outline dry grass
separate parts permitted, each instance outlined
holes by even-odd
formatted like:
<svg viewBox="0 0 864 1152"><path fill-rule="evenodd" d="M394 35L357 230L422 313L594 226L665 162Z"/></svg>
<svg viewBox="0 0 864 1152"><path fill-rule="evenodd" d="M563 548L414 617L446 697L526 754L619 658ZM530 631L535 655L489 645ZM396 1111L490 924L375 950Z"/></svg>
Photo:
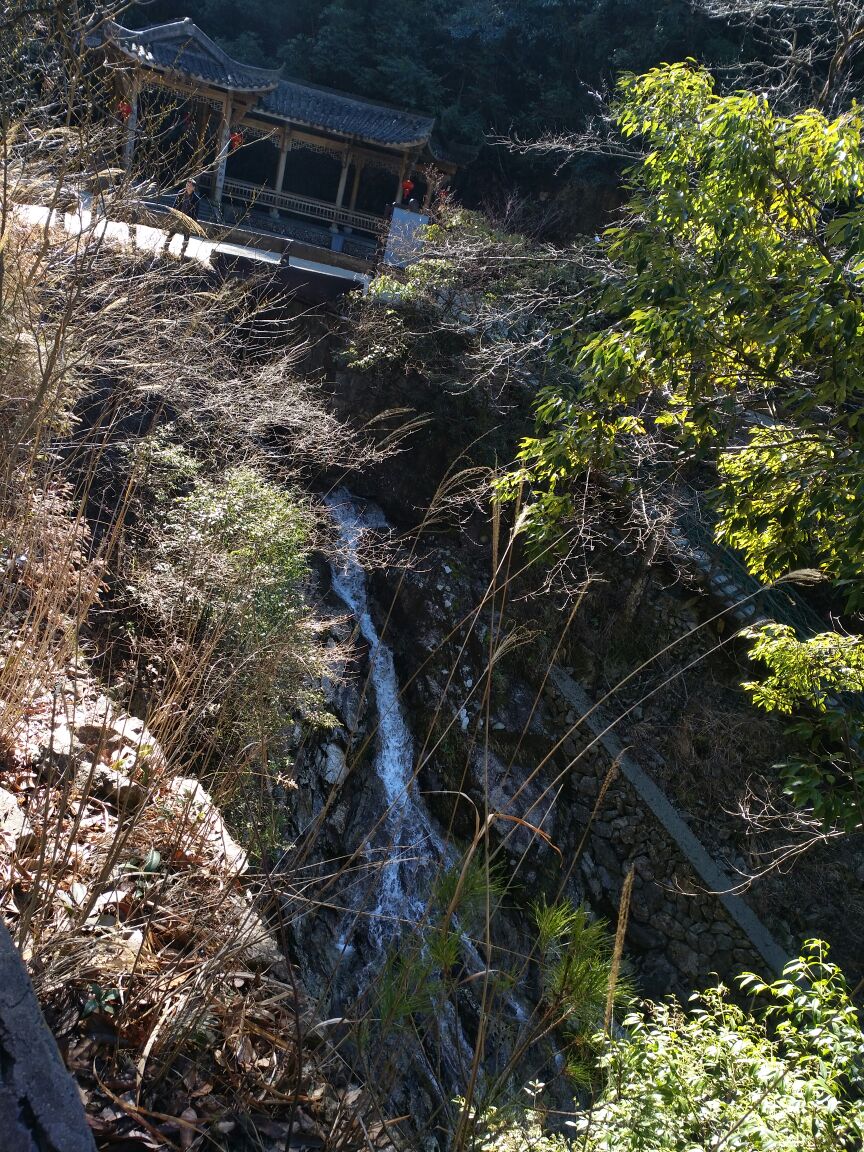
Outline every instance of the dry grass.
<svg viewBox="0 0 864 1152"><path fill-rule="evenodd" d="M29 224L16 206L34 199L56 210L70 207L70 189L118 145L117 131L91 102L94 119L63 124L63 105L28 105L25 92L16 131L4 133L0 279L0 781L6 803L0 860L0 909L21 950L59 1041L85 1095L90 1123L102 1147L122 1140L127 1148L286 1147L293 1129L326 1134L333 1148L354 1135L361 1103L342 1101L330 1083L333 1057L306 1034L314 1019L277 942L282 930L261 920L252 898L279 912L271 879L251 866L208 798L176 783L203 766L222 800L246 788L266 819L272 721L248 693L251 674L261 699L290 666L298 712L309 706L326 660L319 655L314 621L298 602L292 634L232 648L238 618L208 604L180 613L162 596L154 565L164 511L193 481L175 471L155 476L146 446L159 429L217 486L227 463L246 464L273 485L376 457L375 440L352 437L296 375L287 327L274 330L271 350L249 363L242 341L265 299L258 283L220 283L204 269L166 257L113 247L97 224L71 236L58 223ZM215 552L190 547L175 580L182 593L196 570L221 578L226 603L232 591ZM112 208L120 219L137 194L133 179L112 179ZM147 729L122 711L130 700L147 710ZM64 70L64 82L85 84L79 60ZM2 45L10 70L16 65L17 33ZM53 43L45 67L59 66L62 36Z"/></svg>

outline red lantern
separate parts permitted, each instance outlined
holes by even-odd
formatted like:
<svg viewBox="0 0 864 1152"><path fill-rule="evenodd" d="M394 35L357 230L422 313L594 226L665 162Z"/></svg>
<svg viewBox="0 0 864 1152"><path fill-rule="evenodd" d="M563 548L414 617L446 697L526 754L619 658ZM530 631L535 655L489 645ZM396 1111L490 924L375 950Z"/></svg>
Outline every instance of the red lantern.
<svg viewBox="0 0 864 1152"><path fill-rule="evenodd" d="M230 150L233 152L242 146L243 142L243 136L242 132L238 130L234 130L230 136Z"/></svg>
<svg viewBox="0 0 864 1152"><path fill-rule="evenodd" d="M127 100L123 99L119 103L117 107L117 111L120 118L124 123L128 121L133 111L132 105Z"/></svg>
<svg viewBox="0 0 864 1152"><path fill-rule="evenodd" d="M414 183L409 177L402 181L402 191L403 199L409 200L414 188Z"/></svg>

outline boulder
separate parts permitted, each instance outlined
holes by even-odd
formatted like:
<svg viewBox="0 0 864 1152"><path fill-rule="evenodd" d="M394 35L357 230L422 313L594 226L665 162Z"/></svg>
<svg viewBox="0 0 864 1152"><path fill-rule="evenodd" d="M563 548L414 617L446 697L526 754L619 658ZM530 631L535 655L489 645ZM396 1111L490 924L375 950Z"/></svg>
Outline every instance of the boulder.
<svg viewBox="0 0 864 1152"><path fill-rule="evenodd" d="M32 828L27 818L21 809L15 796L4 789L0 789L0 843L3 843L7 852L13 852L20 841L32 835Z"/></svg>
<svg viewBox="0 0 864 1152"><path fill-rule="evenodd" d="M173 804L177 817L183 823L178 830L178 843L183 850L191 854L198 852L209 856L224 869L237 876L248 868L248 857L229 833L220 813L209 794L198 781L192 778L174 777L167 784L168 801Z"/></svg>
<svg viewBox="0 0 864 1152"><path fill-rule="evenodd" d="M65 722L60 722L42 739L35 752L33 759L33 767L40 776L48 777L63 778L73 772L85 754L85 749L77 733L72 731Z"/></svg>
<svg viewBox="0 0 864 1152"><path fill-rule="evenodd" d="M238 922L237 933L231 944L239 947L242 961L254 971L272 970L277 977L287 976L287 963L285 957L265 922L253 908L248 906L238 910Z"/></svg>
<svg viewBox="0 0 864 1152"><path fill-rule="evenodd" d="M134 814L142 808L148 796L147 790L143 785L132 780L123 773L102 763L91 764L85 761L78 770L77 779L82 791L112 804L121 814Z"/></svg>
<svg viewBox="0 0 864 1152"><path fill-rule="evenodd" d="M157 741L141 719L122 713L113 714L107 701L102 699L96 712L88 722L77 726L76 736L87 747L93 760L104 760L128 772L145 768L149 771L164 769L167 765L165 756Z"/></svg>
<svg viewBox="0 0 864 1152"><path fill-rule="evenodd" d="M139 965L144 944L144 937L142 931L137 929L124 929L119 927L98 937L89 947L84 969L97 977L103 977L108 974L131 974Z"/></svg>

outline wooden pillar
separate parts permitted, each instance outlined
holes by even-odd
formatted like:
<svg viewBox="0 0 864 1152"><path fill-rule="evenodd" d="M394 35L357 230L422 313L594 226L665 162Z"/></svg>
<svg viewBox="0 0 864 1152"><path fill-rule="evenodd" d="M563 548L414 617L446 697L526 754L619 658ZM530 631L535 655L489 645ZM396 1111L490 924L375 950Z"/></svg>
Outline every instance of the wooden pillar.
<svg viewBox="0 0 864 1152"><path fill-rule="evenodd" d="M211 110L209 103L205 100L197 100L195 114L196 128L196 141L194 162L196 169L206 168L206 142Z"/></svg>
<svg viewBox="0 0 864 1152"><path fill-rule="evenodd" d="M125 171L130 173L134 154L136 134L137 133L140 89L140 83L137 75L131 80L128 96L128 100L131 110L125 126L126 130L123 153L123 164Z"/></svg>
<svg viewBox="0 0 864 1152"><path fill-rule="evenodd" d="M277 194L281 192L283 184L288 152L290 149L290 131L283 130L280 135L280 144L276 175L274 185L274 189ZM275 206L270 209L270 216L278 219L278 210Z"/></svg>
<svg viewBox="0 0 864 1152"><path fill-rule="evenodd" d="M213 200L216 205L221 205L225 178L227 160L230 144L232 107L232 100L229 94L225 99L223 106L218 135L216 165L213 188Z"/></svg>
<svg viewBox="0 0 864 1152"><path fill-rule="evenodd" d="M355 162L355 171L351 194L349 204L350 209L353 211L356 207L361 177L363 171L366 163L361 159Z"/></svg>
<svg viewBox="0 0 864 1152"><path fill-rule="evenodd" d="M403 194L402 190L402 186L405 176L408 158L407 154L403 154L401 159L395 202L398 205L402 203Z"/></svg>
<svg viewBox="0 0 864 1152"><path fill-rule="evenodd" d="M350 198L349 203L349 209L353 211L356 207L361 177L365 164L364 160L360 159L355 161L355 169ZM345 230L347 234L353 232L353 228L346 225Z"/></svg>
<svg viewBox="0 0 864 1152"><path fill-rule="evenodd" d="M343 155L342 165L337 193L335 203L335 209L341 208L343 203L347 182L348 171L351 163L351 149L346 149ZM331 227L331 231L338 232L338 225L334 217Z"/></svg>

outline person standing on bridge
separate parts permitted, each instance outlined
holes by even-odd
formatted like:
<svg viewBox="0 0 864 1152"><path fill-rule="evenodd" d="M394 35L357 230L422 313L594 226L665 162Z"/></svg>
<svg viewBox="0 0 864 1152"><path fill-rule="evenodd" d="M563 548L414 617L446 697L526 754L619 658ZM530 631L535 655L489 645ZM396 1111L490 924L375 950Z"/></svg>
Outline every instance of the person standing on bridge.
<svg viewBox="0 0 864 1152"><path fill-rule="evenodd" d="M201 197L197 191L196 184L193 179L189 179L184 188L176 197L174 207L193 220L197 221L200 205L200 201Z"/></svg>
<svg viewBox="0 0 864 1152"><path fill-rule="evenodd" d="M189 179L184 188L176 197L174 207L192 220L197 222L200 206L201 197L197 190L196 184L193 179ZM184 229L183 238L179 255L181 259L186 252L190 237L188 232Z"/></svg>

